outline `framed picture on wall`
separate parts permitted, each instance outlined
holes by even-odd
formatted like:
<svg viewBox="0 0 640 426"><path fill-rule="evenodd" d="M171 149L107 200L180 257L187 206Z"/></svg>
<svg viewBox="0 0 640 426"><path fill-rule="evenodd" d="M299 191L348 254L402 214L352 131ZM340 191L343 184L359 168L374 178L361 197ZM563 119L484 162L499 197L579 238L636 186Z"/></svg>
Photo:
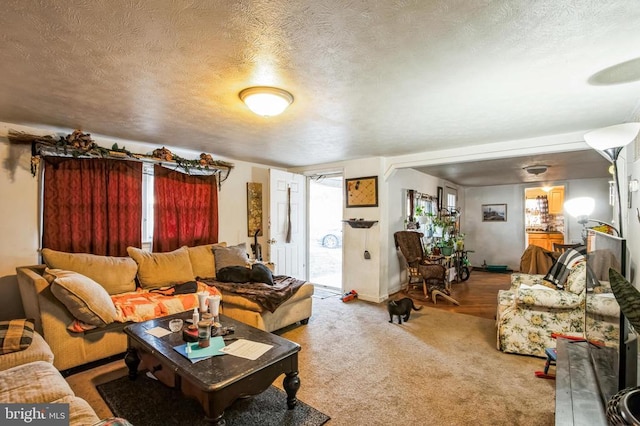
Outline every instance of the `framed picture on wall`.
<svg viewBox="0 0 640 426"><path fill-rule="evenodd" d="M254 237L257 231L258 232L257 236L263 236L263 228L262 224L263 220L262 199L262 183L247 182L247 219L248 237Z"/></svg>
<svg viewBox="0 0 640 426"><path fill-rule="evenodd" d="M345 185L346 195L345 199L347 208L354 207L378 207L378 183L377 176L371 176L367 177L349 179L345 179Z"/></svg>
<svg viewBox="0 0 640 426"><path fill-rule="evenodd" d="M482 204L482 222L507 222L507 204Z"/></svg>

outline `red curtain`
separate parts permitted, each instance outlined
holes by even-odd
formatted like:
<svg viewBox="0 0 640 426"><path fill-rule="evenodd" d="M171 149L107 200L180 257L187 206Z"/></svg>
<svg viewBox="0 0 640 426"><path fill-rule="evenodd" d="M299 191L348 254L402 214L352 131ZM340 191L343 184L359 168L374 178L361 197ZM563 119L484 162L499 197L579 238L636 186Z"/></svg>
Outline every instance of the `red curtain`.
<svg viewBox="0 0 640 426"><path fill-rule="evenodd" d="M218 193L215 175L203 176L190 175L170 170L158 165L154 165L154 219L153 252L160 252L172 251L184 245L191 246L218 242Z"/></svg>
<svg viewBox="0 0 640 426"><path fill-rule="evenodd" d="M43 232L43 247L68 252L116 256L127 256L126 246L141 247L142 197L142 163L138 162L106 159L79 159L56 157L44 157Z"/></svg>

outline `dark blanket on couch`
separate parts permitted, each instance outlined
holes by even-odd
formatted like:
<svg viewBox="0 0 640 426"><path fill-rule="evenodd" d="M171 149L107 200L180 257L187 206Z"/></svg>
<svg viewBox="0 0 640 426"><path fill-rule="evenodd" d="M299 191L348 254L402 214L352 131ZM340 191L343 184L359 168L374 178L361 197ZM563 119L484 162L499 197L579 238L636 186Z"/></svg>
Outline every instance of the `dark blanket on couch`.
<svg viewBox="0 0 640 426"><path fill-rule="evenodd" d="M254 302L263 308L273 313L278 307L292 297L305 282L288 276L277 275L273 277L274 282L273 286L262 283L241 283L223 282L212 279L200 280L207 284L218 288L223 294L222 303L224 303L224 293L232 293L243 297Z"/></svg>

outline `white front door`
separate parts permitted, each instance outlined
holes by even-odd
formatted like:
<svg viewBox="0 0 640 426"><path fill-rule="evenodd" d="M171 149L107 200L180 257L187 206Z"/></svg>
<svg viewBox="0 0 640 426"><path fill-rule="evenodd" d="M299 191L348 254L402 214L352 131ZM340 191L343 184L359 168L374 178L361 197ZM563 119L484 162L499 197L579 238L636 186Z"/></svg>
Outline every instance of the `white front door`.
<svg viewBox="0 0 640 426"><path fill-rule="evenodd" d="M275 274L291 276L303 280L307 279L305 259L306 235L305 217L306 194L306 178L302 175L271 169L270 174L270 200L269 229L270 261L275 263Z"/></svg>

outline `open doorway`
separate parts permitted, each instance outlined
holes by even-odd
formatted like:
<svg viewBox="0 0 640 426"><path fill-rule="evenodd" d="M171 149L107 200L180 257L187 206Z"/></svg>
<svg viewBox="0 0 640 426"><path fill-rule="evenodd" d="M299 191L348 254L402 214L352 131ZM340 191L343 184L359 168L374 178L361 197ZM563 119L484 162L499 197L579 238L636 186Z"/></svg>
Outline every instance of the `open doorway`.
<svg viewBox="0 0 640 426"><path fill-rule="evenodd" d="M533 244L548 250L553 250L553 243L560 244L565 243L566 237L564 214L563 208L565 189L564 185L559 185L555 186L533 187L525 189L525 229L527 246Z"/></svg>
<svg viewBox="0 0 640 426"><path fill-rule="evenodd" d="M342 233L343 179L342 175L330 175L311 179L309 189L309 281L315 284L342 291Z"/></svg>

